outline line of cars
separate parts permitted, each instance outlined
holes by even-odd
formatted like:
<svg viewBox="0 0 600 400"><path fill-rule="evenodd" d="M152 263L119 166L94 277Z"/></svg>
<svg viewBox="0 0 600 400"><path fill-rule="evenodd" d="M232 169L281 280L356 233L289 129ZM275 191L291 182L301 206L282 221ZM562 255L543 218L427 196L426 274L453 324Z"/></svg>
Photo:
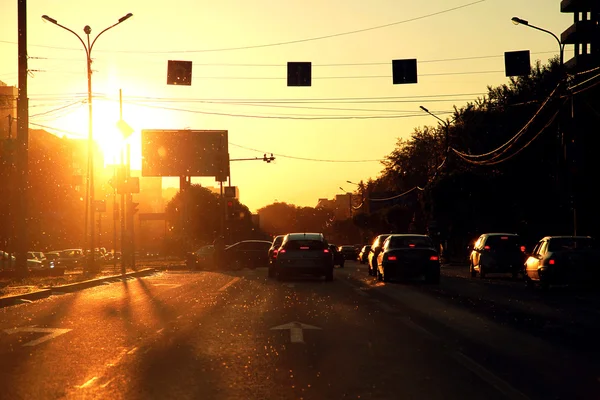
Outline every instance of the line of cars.
<svg viewBox="0 0 600 400"><path fill-rule="evenodd" d="M385 282L395 279L399 280L412 279L423 279L426 283L437 284L440 280L440 256L432 239L428 235L410 234L381 234L376 237L371 245L363 246L358 256L359 262L368 264L368 274L375 277L379 280Z"/></svg>
<svg viewBox="0 0 600 400"><path fill-rule="evenodd" d="M469 266L471 277L477 277L484 278L492 273L510 273L515 280L522 276L528 288L540 287L546 289L553 285L574 285L579 286L587 284L596 285L600 277L600 247L596 239L588 236L547 236L539 240L529 253L520 235L513 233L485 233L478 237L474 244L470 245Z"/></svg>
<svg viewBox="0 0 600 400"><path fill-rule="evenodd" d="M328 281L333 280L333 272L335 265L344 266L345 259L343 254L349 254L349 250L330 244L322 233L310 233L292 233L276 236L272 242L261 240L246 240L224 247L220 256L217 251L215 245L204 245L196 251L188 254L188 264L196 269L224 269L237 270L247 267L253 269L259 267L268 267L268 277L280 279L292 275L304 275L323 276ZM352 246L352 255L349 259L356 259L356 250Z"/></svg>

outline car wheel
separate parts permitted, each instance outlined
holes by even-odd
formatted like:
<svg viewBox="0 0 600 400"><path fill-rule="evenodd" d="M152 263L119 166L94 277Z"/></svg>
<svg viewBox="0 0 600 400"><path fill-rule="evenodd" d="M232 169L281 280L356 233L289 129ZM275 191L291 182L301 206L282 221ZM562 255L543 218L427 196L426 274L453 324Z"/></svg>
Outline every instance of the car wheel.
<svg viewBox="0 0 600 400"><path fill-rule="evenodd" d="M333 269L331 269L327 271L325 277L325 281L329 282L333 281Z"/></svg>
<svg viewBox="0 0 600 400"><path fill-rule="evenodd" d="M340 268L344 268L344 266L345 262L341 262L340 264Z"/></svg>
<svg viewBox="0 0 600 400"><path fill-rule="evenodd" d="M476 272L472 263L470 265L470 274L471 278L475 278L477 273Z"/></svg>
<svg viewBox="0 0 600 400"><path fill-rule="evenodd" d="M531 290L535 289L535 282L532 280L526 275L525 274L524 279L526 288Z"/></svg>
<svg viewBox="0 0 600 400"><path fill-rule="evenodd" d="M439 284L440 282L440 272L438 271L430 274L428 275L426 279L426 283L431 284Z"/></svg>
<svg viewBox="0 0 600 400"><path fill-rule="evenodd" d="M486 274L483 264L482 266L480 263L479 268L479 277L480 279L484 279Z"/></svg>

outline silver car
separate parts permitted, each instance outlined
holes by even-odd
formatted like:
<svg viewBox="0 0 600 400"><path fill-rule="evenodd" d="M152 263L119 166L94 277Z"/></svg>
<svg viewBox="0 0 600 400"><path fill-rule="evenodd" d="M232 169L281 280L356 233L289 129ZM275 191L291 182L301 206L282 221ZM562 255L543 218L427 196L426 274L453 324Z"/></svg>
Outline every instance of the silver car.
<svg viewBox="0 0 600 400"><path fill-rule="evenodd" d="M280 248L276 255L275 262L270 265L270 276L275 276L279 279L287 275L308 274L318 276L325 276L325 281L333 281L333 257L328 244L322 233L291 233L284 237Z"/></svg>

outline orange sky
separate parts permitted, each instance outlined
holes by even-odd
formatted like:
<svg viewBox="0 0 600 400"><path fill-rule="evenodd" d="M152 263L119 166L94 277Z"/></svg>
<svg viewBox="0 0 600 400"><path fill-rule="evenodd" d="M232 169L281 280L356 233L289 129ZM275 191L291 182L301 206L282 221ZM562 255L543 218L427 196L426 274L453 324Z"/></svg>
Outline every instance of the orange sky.
<svg viewBox="0 0 600 400"><path fill-rule="evenodd" d="M83 26L92 26L91 38L129 12L134 16L101 36L93 47L94 136L108 152L115 153L116 134L114 126L119 116L118 89L124 92L123 118L136 130L131 138L134 166L140 164L140 129L228 129L231 158L262 157L264 152L275 154L277 160L269 165L261 161L231 162L232 183L240 188L241 201L253 211L276 200L313 207L319 197L332 197L353 187L345 182L376 178L382 167L378 161L392 151L398 137L407 137L415 127L436 124L436 120L419 110L420 104L444 118L454 105L460 106L484 94L488 85L505 84L503 52L530 49L533 59L545 61L558 52L558 45L550 35L509 22L516 15L559 35L572 23L572 15L560 13L560 0L379 0L279 1L271 0L171 1L162 3L142 1L112 1L38 0L28 2L28 31L30 119L32 128L46 127L51 132L83 137L87 135L86 77L84 48L74 35L40 18L44 13L83 36ZM17 86L17 0L0 0L0 81ZM418 58L419 84L393 85L391 79L391 59ZM286 87L286 63L290 61L311 61L313 65L313 87ZM166 69L169 60L192 60L194 69L192 86L167 86ZM284 42L312 39L387 25L392 26L289 44ZM215 179L205 178L196 181L212 186ZM165 185L177 184L177 179L168 179Z"/></svg>

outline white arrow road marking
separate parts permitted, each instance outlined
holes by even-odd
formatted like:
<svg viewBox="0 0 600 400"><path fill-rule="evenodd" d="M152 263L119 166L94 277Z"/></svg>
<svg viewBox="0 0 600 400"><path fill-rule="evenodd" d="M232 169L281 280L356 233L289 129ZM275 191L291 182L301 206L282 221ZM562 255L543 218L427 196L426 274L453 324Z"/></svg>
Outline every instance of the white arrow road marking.
<svg viewBox="0 0 600 400"><path fill-rule="evenodd" d="M8 334L12 334L20 332L46 333L48 334L36 340L34 340L26 343L22 346L34 346L57 337L72 330L70 329L48 328L37 328L33 326L28 327L16 328L9 329L5 329L4 332Z"/></svg>
<svg viewBox="0 0 600 400"><path fill-rule="evenodd" d="M303 330L307 329L314 330L321 330L321 328L310 325L297 322L293 322L286 324L282 325L271 328L271 330L290 330L290 337L291 343L304 343L303 336Z"/></svg>

